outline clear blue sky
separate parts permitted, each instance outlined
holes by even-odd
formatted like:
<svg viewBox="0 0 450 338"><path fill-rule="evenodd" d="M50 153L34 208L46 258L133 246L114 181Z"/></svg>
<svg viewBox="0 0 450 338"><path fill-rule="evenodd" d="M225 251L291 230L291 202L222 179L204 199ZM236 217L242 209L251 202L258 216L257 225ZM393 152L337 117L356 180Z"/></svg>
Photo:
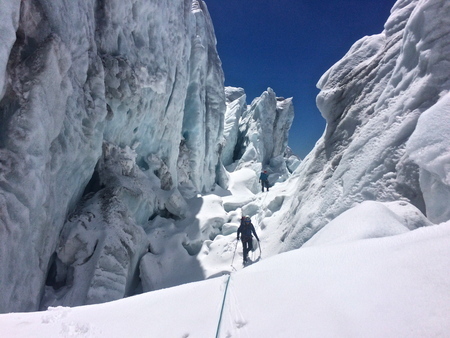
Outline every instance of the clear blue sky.
<svg viewBox="0 0 450 338"><path fill-rule="evenodd" d="M234 0L205 0L214 24L219 55L222 60L226 86L242 87L246 90L248 104L270 86L278 96L294 98L295 118L290 133L289 144L296 154L303 158L308 154L322 134L325 128L325 122L315 104L315 98L319 92L316 85L321 75L343 56L355 42L363 36L381 33L395 0Z"/></svg>

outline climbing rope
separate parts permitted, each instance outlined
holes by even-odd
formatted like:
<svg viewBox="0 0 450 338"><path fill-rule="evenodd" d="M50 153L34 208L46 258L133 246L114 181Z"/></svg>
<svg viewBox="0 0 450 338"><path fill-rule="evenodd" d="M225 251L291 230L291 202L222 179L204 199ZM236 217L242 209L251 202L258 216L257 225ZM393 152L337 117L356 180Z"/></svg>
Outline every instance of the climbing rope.
<svg viewBox="0 0 450 338"><path fill-rule="evenodd" d="M225 289L223 298L222 303L219 319L217 328L216 335L215 337L218 338L219 336L220 328L223 315L223 312L225 304L226 298L229 282L231 278L231 274L229 275L227 280Z"/></svg>
<svg viewBox="0 0 450 338"><path fill-rule="evenodd" d="M262 257L262 251L260 241L259 240L257 241L260 253L259 258L260 260Z"/></svg>
<svg viewBox="0 0 450 338"><path fill-rule="evenodd" d="M238 242L237 238L236 241L236 245L234 251L232 260L231 264L231 268L236 271L236 269L233 265L234 259L236 253Z"/></svg>
<svg viewBox="0 0 450 338"><path fill-rule="evenodd" d="M264 207L264 203L267 197L268 193L266 191L264 198L261 200L260 209L257 215L257 220L259 224L262 221L263 217L263 213L265 208Z"/></svg>
<svg viewBox="0 0 450 338"><path fill-rule="evenodd" d="M223 312L226 300L227 292L229 284L231 277L231 272L228 276L225 288L223 297L222 302L219 318L215 337L218 338L219 336L221 323L223 315ZM232 259L231 265L232 269L236 271L236 270L233 265L235 256L237 250L238 240L236 240L236 243ZM260 253L259 257L261 258L262 252L261 248L260 241L257 241Z"/></svg>
<svg viewBox="0 0 450 338"><path fill-rule="evenodd" d="M231 277L231 272L228 276L222 301L222 304L221 308L215 337L218 338L219 336L220 328L223 315L223 312L225 304L227 292L229 284ZM236 269L233 265L235 256L237 250L238 240L236 240L236 243L233 255L231 264L231 268L236 271ZM259 259L261 258L262 254L261 246L259 240L257 241L260 253L259 255ZM261 203L262 207L264 203L267 196L267 193L266 193Z"/></svg>
<svg viewBox="0 0 450 338"><path fill-rule="evenodd" d="M268 194L266 191L265 195L264 199L263 199L261 204L263 204Z"/></svg>

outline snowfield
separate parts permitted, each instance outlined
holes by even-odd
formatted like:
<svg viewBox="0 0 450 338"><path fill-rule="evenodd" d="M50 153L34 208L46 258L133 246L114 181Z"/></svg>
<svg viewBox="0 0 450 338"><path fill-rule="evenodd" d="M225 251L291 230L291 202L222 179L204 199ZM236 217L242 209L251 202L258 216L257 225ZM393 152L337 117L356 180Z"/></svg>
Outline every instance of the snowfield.
<svg viewBox="0 0 450 338"><path fill-rule="evenodd" d="M450 235L450 222L387 237L351 240L346 239L339 243L317 242L313 245L271 257L231 274L218 337L447 337L450 330ZM62 307L51 308L44 312L4 314L0 316L0 336L5 337L212 337L216 335L228 275L152 292L108 303L74 308ZM374 206L363 204L351 212L358 219L352 224L348 224L346 219L338 225L356 228L369 226L374 232L377 225L364 217ZM379 217L392 220L391 212L381 204ZM330 227L330 233L321 235L336 238L343 237Z"/></svg>

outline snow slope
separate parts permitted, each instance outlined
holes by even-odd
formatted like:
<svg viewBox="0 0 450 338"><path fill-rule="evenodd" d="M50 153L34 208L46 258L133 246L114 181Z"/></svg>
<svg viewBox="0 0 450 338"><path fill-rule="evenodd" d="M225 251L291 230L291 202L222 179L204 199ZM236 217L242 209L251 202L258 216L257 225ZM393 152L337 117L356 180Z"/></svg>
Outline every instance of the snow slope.
<svg viewBox="0 0 450 338"><path fill-rule="evenodd" d="M346 239L333 244L320 239L313 245L269 258L231 275L218 337L446 337L450 329L450 274L450 223L443 223L384 238ZM36 313L14 313L0 315L0 334L5 337L122 337L126 336L153 337L215 337L228 274L220 277L144 294L108 303L74 308L59 307ZM329 227L327 237L338 239L343 236L338 230L341 226L364 227L377 231L379 223L366 218L373 205L363 204L353 211L354 223L348 223L348 219L334 220L336 227ZM392 212L382 204L377 204L380 218L396 227Z"/></svg>

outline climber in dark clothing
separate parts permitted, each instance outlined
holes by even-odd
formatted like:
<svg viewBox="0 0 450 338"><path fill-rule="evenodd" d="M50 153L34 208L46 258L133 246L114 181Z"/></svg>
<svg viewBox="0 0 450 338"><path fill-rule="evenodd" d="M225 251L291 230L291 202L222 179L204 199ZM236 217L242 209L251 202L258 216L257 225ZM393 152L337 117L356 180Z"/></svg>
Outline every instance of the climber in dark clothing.
<svg viewBox="0 0 450 338"><path fill-rule="evenodd" d="M249 216L245 216L241 218L241 223L237 231L237 240L241 239L243 246L243 261L244 265L247 261L249 250L253 250L252 237L252 233L256 238L259 243L259 239L257 235L254 227Z"/></svg>
<svg viewBox="0 0 450 338"><path fill-rule="evenodd" d="M262 187L262 192L264 192L264 188L265 186L267 190L265 191L269 191L269 184L268 175L266 170L262 171L259 178L259 182L261 183Z"/></svg>

